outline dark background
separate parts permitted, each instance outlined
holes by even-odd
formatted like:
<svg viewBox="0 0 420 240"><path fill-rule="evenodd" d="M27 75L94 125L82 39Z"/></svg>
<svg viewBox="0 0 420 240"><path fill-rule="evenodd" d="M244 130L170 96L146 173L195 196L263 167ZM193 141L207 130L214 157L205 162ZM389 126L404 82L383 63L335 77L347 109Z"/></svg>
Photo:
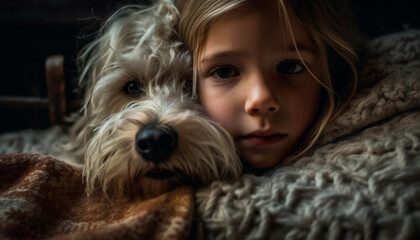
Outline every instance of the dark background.
<svg viewBox="0 0 420 240"><path fill-rule="evenodd" d="M150 3L150 0L103 1L99 0L1 0L0 5L0 44L1 48L0 65L0 96L35 96L46 97L45 74L44 63L47 56L54 54L63 54L65 58L65 72L69 101L80 97L74 91L74 82L77 76L77 70L75 66L75 56L80 47L92 39L92 33L98 29L102 20L120 6L129 3ZM368 38L372 38L389 33L415 28L420 29L420 0L351 0L360 30ZM49 126L48 110L14 110L0 106L0 132L29 128L45 128Z"/></svg>

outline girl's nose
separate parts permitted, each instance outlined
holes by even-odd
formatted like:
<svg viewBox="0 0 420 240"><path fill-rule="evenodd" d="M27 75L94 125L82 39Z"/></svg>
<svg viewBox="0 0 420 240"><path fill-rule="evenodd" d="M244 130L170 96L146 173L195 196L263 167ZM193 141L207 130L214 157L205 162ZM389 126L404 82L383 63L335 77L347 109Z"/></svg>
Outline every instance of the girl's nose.
<svg viewBox="0 0 420 240"><path fill-rule="evenodd" d="M248 86L247 93L247 98L245 104L245 111L249 114L265 114L277 112L279 109L279 104L276 97L274 89L268 85L268 79L263 77L254 77L250 82Z"/></svg>

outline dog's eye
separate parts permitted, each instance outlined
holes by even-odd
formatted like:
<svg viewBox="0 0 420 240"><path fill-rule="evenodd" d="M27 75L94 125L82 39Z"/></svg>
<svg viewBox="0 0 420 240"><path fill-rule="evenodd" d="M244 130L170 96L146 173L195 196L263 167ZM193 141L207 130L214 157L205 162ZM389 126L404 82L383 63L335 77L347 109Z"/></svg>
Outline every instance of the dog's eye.
<svg viewBox="0 0 420 240"><path fill-rule="evenodd" d="M124 92L130 97L135 98L139 97L142 93L141 85L138 81L134 80L127 82L124 87Z"/></svg>

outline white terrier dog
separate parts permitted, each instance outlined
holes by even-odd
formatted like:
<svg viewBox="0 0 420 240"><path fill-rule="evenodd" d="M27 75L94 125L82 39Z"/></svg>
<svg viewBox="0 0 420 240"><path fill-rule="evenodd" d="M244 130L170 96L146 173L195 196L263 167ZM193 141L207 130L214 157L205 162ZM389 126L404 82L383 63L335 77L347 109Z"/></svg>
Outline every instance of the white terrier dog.
<svg viewBox="0 0 420 240"><path fill-rule="evenodd" d="M120 198L135 196L152 197L172 189L181 184L205 185L216 180L238 178L242 169L232 137L219 125L205 116L200 106L193 97L187 84L191 77L191 57L177 37L176 27L178 20L178 11L169 0L162 0L147 8L134 5L125 7L116 12L105 24L97 38L82 51L81 58L83 67L80 82L86 89L82 114L70 131L70 143L65 146L65 160L85 165L83 172L89 195L99 186L105 194Z"/></svg>

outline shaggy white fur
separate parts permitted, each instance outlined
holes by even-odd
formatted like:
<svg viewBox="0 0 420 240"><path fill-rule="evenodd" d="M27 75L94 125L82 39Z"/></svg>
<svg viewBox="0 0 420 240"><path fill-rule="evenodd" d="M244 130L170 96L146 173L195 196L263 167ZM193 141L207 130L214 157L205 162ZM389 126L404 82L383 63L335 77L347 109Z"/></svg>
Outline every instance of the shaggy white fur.
<svg viewBox="0 0 420 240"><path fill-rule="evenodd" d="M197 192L198 214L197 221L207 239L394 239L420 239L420 46L420 31L410 31L382 37L370 43L364 68L361 78L361 88L355 98L342 115L329 125L314 152L298 159L293 165L276 169L265 176L260 177L245 175L239 180L232 184L217 182Z"/></svg>

